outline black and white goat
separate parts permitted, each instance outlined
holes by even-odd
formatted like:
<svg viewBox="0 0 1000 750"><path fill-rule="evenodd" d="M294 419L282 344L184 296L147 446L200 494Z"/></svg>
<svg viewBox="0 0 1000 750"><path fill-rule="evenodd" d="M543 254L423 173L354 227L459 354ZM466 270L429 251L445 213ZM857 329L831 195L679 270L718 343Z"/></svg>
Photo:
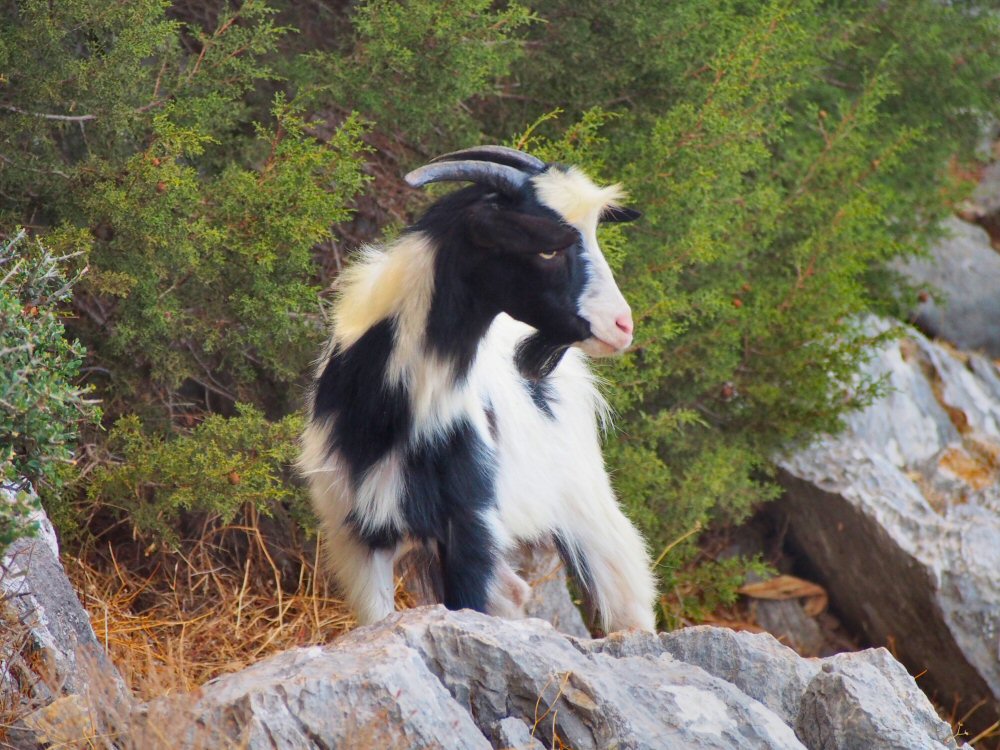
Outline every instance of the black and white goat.
<svg viewBox="0 0 1000 750"><path fill-rule="evenodd" d="M517 610L527 587L503 560L512 545L553 535L562 555L596 606L605 629L654 628L654 584L643 539L618 508L601 456L599 432L606 410L583 353L598 357L622 352L632 341L632 316L597 242L598 221L631 221L638 213L620 206L621 186L598 187L580 169L550 164L510 148L487 146L445 155L406 176L413 187L444 180L474 183L437 200L418 221L385 249L369 248L343 273L334 309L332 338L318 367L300 461L323 530L328 566L361 623L376 622L394 610L393 559L412 539L438 548L445 606L508 614Z"/></svg>

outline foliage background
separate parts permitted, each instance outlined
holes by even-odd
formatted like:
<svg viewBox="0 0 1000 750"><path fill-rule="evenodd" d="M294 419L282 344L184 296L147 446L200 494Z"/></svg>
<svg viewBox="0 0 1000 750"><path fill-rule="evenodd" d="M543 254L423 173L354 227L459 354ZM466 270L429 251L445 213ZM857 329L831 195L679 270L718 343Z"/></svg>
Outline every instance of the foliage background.
<svg viewBox="0 0 1000 750"><path fill-rule="evenodd" d="M776 493L769 476L773 452L837 426L839 415L871 398L880 385L854 378L870 336L856 324L863 311L900 312L910 295L886 269L886 260L922 249L968 186L960 179L999 103L998 4L907 0L679 0L668 5L648 0L598 0L288 2L0 1L0 229L9 244L22 226L80 277L73 296L53 295L45 329L16 329L55 360L51 401L12 401L21 428L2 424L4 472L42 480L43 497L66 538L83 548L98 541L139 569L179 553L206 517L223 524L247 509L309 525L300 490L289 470L306 374L322 340L326 292L353 246L399 228L429 198L404 188L400 175L438 152L476 142L504 142L585 166L597 177L624 181L645 218L633 227L607 229L602 240L636 314L638 334L632 353L600 367L619 418L606 450L620 496L659 554L667 625L731 595L740 576L699 556L698 532L716 520L738 520ZM65 452L78 427L82 389L102 399L102 429L85 428L75 468L48 482L50 451L26 457L23 436ZM0 290L9 316L23 308L21 287L5 278Z"/></svg>

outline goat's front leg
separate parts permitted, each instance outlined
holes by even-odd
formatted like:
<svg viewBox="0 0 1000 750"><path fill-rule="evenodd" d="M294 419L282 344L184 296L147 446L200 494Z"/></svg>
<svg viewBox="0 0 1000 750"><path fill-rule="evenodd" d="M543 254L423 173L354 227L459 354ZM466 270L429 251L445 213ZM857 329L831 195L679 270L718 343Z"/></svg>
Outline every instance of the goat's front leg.
<svg viewBox="0 0 1000 750"><path fill-rule="evenodd" d="M482 433L471 423L462 423L455 426L435 452L427 457L423 473L428 479L425 485L433 490L421 498L420 506L440 508L440 513L433 514L434 526L426 535L438 541L441 562L444 605L450 609L468 608L487 614L497 578L502 549L507 539L497 511L494 458ZM411 525L419 528L418 518Z"/></svg>
<svg viewBox="0 0 1000 750"><path fill-rule="evenodd" d="M446 533L439 544L441 559L445 607L452 609L467 608L487 614L490 595L496 582L499 559L499 550L489 518L483 513L461 509L453 513L447 523Z"/></svg>
<svg viewBox="0 0 1000 750"><path fill-rule="evenodd" d="M652 605L655 597L655 584L645 543L638 531L620 510L606 477L590 486L589 491L576 493L567 498L567 512L563 527L553 531L562 557L583 587L599 613L602 627L608 632L630 628L655 630L655 618Z"/></svg>

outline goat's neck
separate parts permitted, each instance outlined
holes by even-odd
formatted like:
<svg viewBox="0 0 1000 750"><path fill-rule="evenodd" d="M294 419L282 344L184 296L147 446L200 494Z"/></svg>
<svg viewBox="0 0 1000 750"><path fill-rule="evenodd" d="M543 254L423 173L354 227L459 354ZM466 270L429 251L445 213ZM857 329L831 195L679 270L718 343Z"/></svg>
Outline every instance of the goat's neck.
<svg viewBox="0 0 1000 750"><path fill-rule="evenodd" d="M474 362L481 343L498 312L488 305L469 288L450 286L436 289L426 320L424 335L426 349L430 354L448 362L453 369L456 380L465 379Z"/></svg>
<svg viewBox="0 0 1000 750"><path fill-rule="evenodd" d="M395 316L396 340L389 366L390 379L403 384L408 392L418 428L440 429L471 410L477 397L469 377L481 342L498 312L490 306L446 262L434 262L431 268L423 267L424 274L433 271L429 276L411 278L409 283L401 289Z"/></svg>

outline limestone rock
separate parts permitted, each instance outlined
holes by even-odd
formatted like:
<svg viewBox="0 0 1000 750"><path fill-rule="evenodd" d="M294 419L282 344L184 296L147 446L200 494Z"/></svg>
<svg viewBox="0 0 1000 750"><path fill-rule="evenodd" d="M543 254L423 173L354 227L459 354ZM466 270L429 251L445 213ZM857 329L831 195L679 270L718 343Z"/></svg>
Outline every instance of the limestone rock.
<svg viewBox="0 0 1000 750"><path fill-rule="evenodd" d="M324 748L426 748L488 750L492 747L466 711L456 704L416 651L406 645L400 638L386 637L332 648L311 647L284 652L238 672L209 682L200 690L203 696L191 710L194 720L179 745L192 748L237 746L249 750Z"/></svg>
<svg viewBox="0 0 1000 750"><path fill-rule="evenodd" d="M709 673L734 685L773 711L787 724L794 727L798 719L802 697L820 669L819 660L802 658L767 634L755 634L710 627L693 627L661 635L662 647L677 659L700 666Z"/></svg>
<svg viewBox="0 0 1000 750"><path fill-rule="evenodd" d="M959 714L983 700L986 706L972 715L971 727L996 721L1000 689L1000 376L994 363L981 355L954 352L915 333L876 352L869 371L887 378L888 395L862 412L848 416L846 432L834 438L828 437L780 461L786 496L773 508L781 524L788 523L790 544L817 570L843 620L873 643L894 643L899 657L912 673L924 672L920 683L947 706L960 697Z"/></svg>
<svg viewBox="0 0 1000 750"><path fill-rule="evenodd" d="M791 729L774 714L730 684L662 653L657 656L620 656L578 648L573 640L561 636L546 623L536 620L509 622L472 613L424 610L397 616L391 632L417 650L459 704L488 726L510 715L523 718L548 747L556 736L576 750L611 747L638 748L692 747L703 748L802 748ZM346 637L343 642L367 642L372 634L361 631Z"/></svg>
<svg viewBox="0 0 1000 750"><path fill-rule="evenodd" d="M927 748L956 747L949 726L936 715L927 698L916 687L912 679L885 649L841 654L824 660L821 668L804 692L795 731L807 746L819 750L913 750Z"/></svg>
<svg viewBox="0 0 1000 750"><path fill-rule="evenodd" d="M770 636L704 626L688 628L657 637L649 634L616 634L603 641L593 641L586 647L607 653L652 655L663 651L686 663L699 666L712 675L731 683L775 713L785 724L794 727L799 740L811 750L901 750L905 748L955 748L949 725L938 717L931 704L902 666L884 648L844 654L822 659L805 659Z"/></svg>
<svg viewBox="0 0 1000 750"><path fill-rule="evenodd" d="M670 634L617 633L600 640L568 638L541 620L503 620L468 611L452 612L435 605L396 614L381 623L356 630L328 646L292 650L206 684L185 710L189 721L171 733L172 747L319 748L521 748L535 750L563 743L578 750L590 748L775 748L828 750L953 747L948 730L902 667L884 649L823 659L803 659L770 637L702 626ZM162 728L166 698L147 707L146 721Z"/></svg>
<svg viewBox="0 0 1000 750"><path fill-rule="evenodd" d="M493 746L498 750L546 750L541 742L531 734L529 727L522 720L512 717L499 720L494 724L493 733Z"/></svg>

